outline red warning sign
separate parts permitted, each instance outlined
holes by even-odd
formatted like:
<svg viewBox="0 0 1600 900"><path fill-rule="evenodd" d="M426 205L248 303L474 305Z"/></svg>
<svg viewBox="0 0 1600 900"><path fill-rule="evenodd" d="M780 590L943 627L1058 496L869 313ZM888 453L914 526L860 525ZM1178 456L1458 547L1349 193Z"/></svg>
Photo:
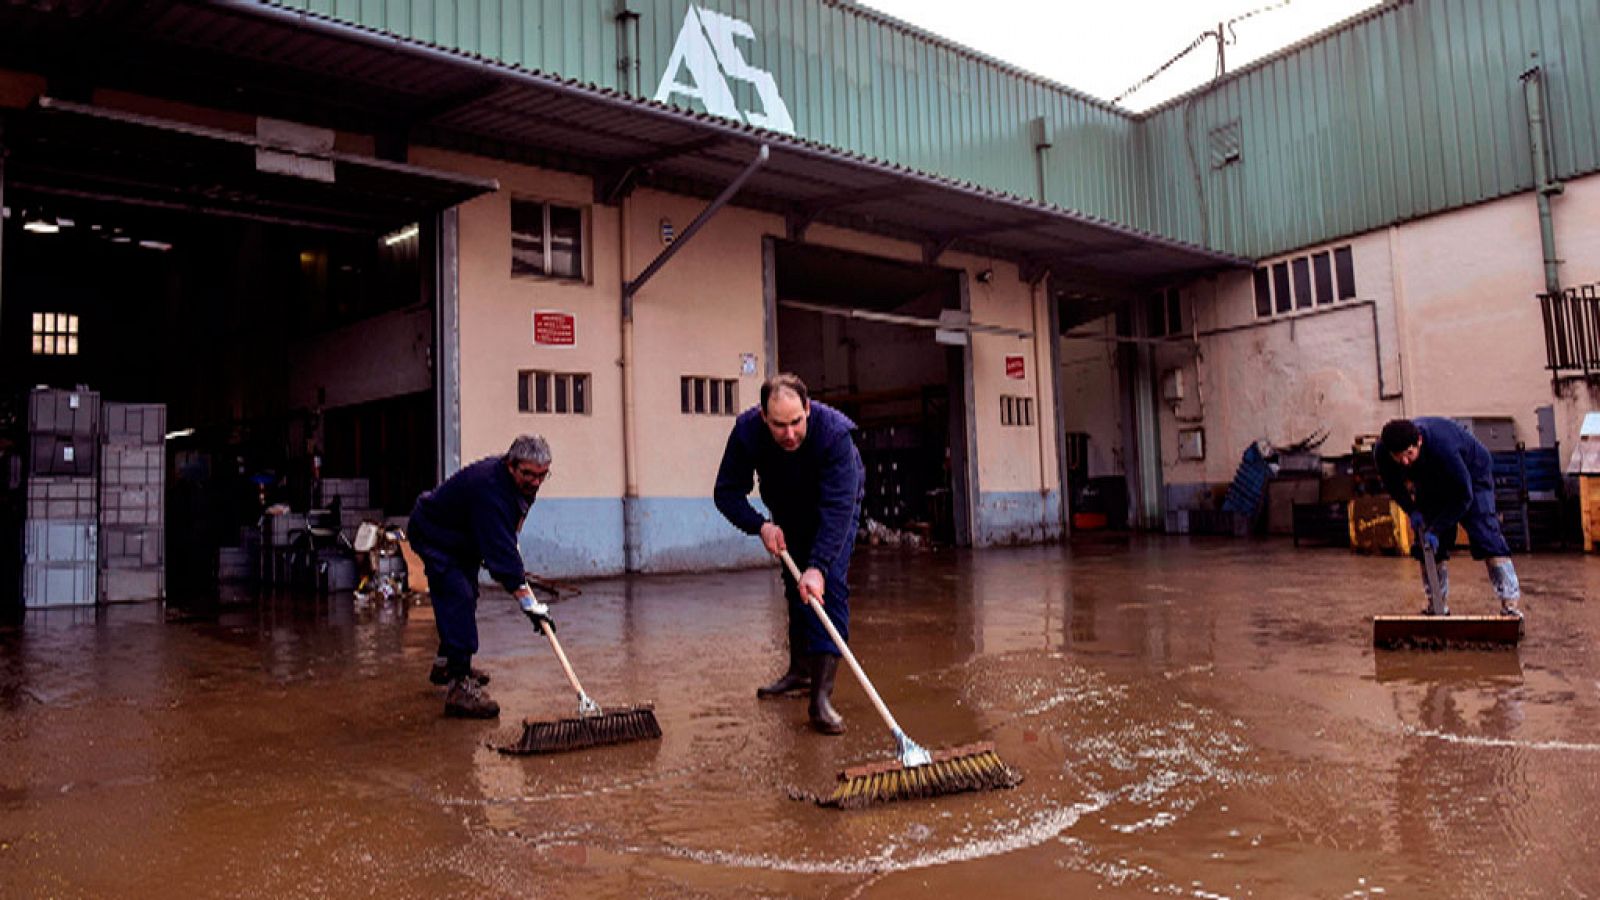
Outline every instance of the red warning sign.
<svg viewBox="0 0 1600 900"><path fill-rule="evenodd" d="M1022 380L1026 378L1025 371L1025 357L1021 355L1007 355L1005 358L1005 373L1008 378Z"/></svg>
<svg viewBox="0 0 1600 900"><path fill-rule="evenodd" d="M570 347L575 345L575 315L558 311L535 311L533 315L533 341L536 346L561 346Z"/></svg>

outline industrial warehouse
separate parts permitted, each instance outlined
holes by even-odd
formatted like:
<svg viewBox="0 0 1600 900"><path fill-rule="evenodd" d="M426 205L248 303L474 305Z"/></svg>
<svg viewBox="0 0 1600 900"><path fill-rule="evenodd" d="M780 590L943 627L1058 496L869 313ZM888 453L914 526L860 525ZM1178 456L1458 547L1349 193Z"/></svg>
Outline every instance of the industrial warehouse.
<svg viewBox="0 0 1600 900"><path fill-rule="evenodd" d="M1279 859L1264 883L1244 863L1116 862L1170 817L1226 832L1229 807L1269 821L1272 799L1235 798L1212 814L1205 772L1239 771L1229 790L1301 777L1315 713L1346 728L1330 755L1416 775L1371 789L1353 820L1399 813L1403 835L1368 847L1336 816L1265 828L1269 858L1301 825L1331 870L1343 845L1401 894L1466 890L1495 860L1464 856L1454 877L1409 868L1445 843L1418 811L1435 753L1357 759L1372 734L1522 741L1593 751L1600 697L1576 684L1595 619L1582 605L1600 524L1600 112L1600 8L1584 0L1390 0L1148 111L1133 113L848 0L392 0L70 0L0 4L0 587L9 710L44 696L30 640L154 690L192 669L219 702L279 709L228 738L234 751L332 727L308 696L339 683L362 707L417 710L393 729L446 758L430 776L396 766L357 786L340 780L366 761L338 741L301 747L333 793L429 789L420 811L388 799L340 821L398 841L472 817L455 850L491 859L470 877L492 893L518 893L517 865L552 871L552 893L638 894L846 894L938 865L944 888L1001 874L1008 853L1055 895L1076 887L1307 894L1363 889ZM565 782L550 759L505 759L437 723L414 666L433 657L434 617L407 534L419 495L535 433L552 453L515 542L534 586L555 596L546 633L575 691L650 699L661 750L614 748L592 782ZM817 756L746 689L796 639L768 545L732 525L712 494L736 424L783 372L851 421L862 468L848 638L876 686L851 661L837 699L851 730ZM1427 538L1379 472L1386 421L1451 418L1490 454L1494 516L1523 577L1511 651L1482 654L1446 679L1373 648L1372 617L1442 601ZM893 818L853 836L862 859L830 853L817 827L771 803L870 757L889 707L950 745L976 734L1005 760L1020 810L992 840ZM547 710L564 682L515 608L485 579L478 614L501 705ZM65 857L32 793L68 780L41 749L0 828L0 852L34 842L56 866ZM1600 875L1573 843L1519 857L1516 893L1555 894ZM214 818L149 841L214 893L236 890L198 857L230 846ZM297 867L261 876L270 895L394 883L406 861L353 837L375 870L316 884ZM303 811L316 795L259 781L244 789L287 821L294 848L332 860ZM1545 760L1532 790L1575 830L1597 822L1596 782L1563 794ZM1193 726L1206 735L1161 771L1124 717L1142 703L1168 738ZM1457 613L1492 611L1475 532L1452 559ZM732 740L758 749L700 813L668 796L712 781L699 754L737 756ZM1288 714L1244 728L1229 705L1277 674ZM402 893L451 893L466 862L440 850ZM1144 785L1166 798L1077 839L1073 832ZM1228 747L1268 745L1293 763L1258 777ZM163 650L84 647L74 627L157 641ZM1213 705L1199 681L1233 665L1257 673ZM186 746L224 721L209 708L172 727ZM93 894L119 867L105 858L70 887ZM1391 689L1404 724L1376 723L1372 696ZM50 881L0 870L0 885L47 894ZM752 827L745 835L696 830L700 816ZM1574 705L1521 708L1534 685ZM531 796L554 806L548 831L532 827ZM129 742L157 742L165 725L142 723ZM155 892L161 876L142 862L138 892ZM426 823L390 823L386 802Z"/></svg>

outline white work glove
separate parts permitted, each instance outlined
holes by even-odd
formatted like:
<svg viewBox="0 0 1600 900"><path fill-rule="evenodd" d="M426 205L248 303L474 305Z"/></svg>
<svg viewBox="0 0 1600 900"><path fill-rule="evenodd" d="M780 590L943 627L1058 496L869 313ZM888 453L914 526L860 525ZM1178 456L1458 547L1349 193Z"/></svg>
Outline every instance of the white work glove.
<svg viewBox="0 0 1600 900"><path fill-rule="evenodd" d="M556 629L554 621L549 617L549 606L537 600L532 591L527 585L523 585L515 594L521 608L537 629L547 626L549 631L553 633Z"/></svg>

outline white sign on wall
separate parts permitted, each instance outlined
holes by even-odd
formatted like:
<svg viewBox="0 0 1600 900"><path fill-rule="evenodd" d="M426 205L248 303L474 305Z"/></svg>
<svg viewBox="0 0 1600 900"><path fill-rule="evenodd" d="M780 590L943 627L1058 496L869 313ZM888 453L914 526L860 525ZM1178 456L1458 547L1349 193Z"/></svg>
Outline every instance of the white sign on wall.
<svg viewBox="0 0 1600 900"><path fill-rule="evenodd" d="M690 4L654 98L657 102L670 103L675 96L699 101L709 113L791 135L795 133L794 124L772 74L749 64L735 41L737 37L754 42L755 34L748 22ZM740 109L729 83L730 79L752 85L760 105L760 110ZM685 68L690 80L680 80Z"/></svg>

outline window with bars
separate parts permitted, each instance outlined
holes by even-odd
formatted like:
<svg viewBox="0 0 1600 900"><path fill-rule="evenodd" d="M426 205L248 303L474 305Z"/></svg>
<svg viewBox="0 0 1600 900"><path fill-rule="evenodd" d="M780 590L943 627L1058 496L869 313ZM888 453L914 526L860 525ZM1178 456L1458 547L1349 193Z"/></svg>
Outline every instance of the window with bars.
<svg viewBox="0 0 1600 900"><path fill-rule="evenodd" d="M512 276L517 277L541 277L580 281L585 279L584 209L528 200L512 199L511 207Z"/></svg>
<svg viewBox="0 0 1600 900"><path fill-rule="evenodd" d="M1146 302L1146 321L1147 337L1163 337L1171 335L1180 335L1184 333L1183 309L1180 291L1175 288L1148 295Z"/></svg>
<svg viewBox="0 0 1600 900"><path fill-rule="evenodd" d="M1327 250L1323 250L1257 267L1253 274L1254 304L1256 318L1268 318L1325 306L1357 297L1352 248L1347 245Z"/></svg>
<svg viewBox="0 0 1600 900"><path fill-rule="evenodd" d="M536 370L519 371L519 412L529 413L585 415L592 413L591 396L591 377L589 373L565 373Z"/></svg>
<svg viewBox="0 0 1600 900"><path fill-rule="evenodd" d="M47 312L34 312L32 316L32 351L34 355L79 355L79 316L75 314Z"/></svg>
<svg viewBox="0 0 1600 900"><path fill-rule="evenodd" d="M1033 398L1008 395L1001 395L1001 425L1008 427L1030 427L1034 424Z"/></svg>
<svg viewBox="0 0 1600 900"><path fill-rule="evenodd" d="M680 395L681 411L686 414L735 416L739 411L737 396L737 380L695 376L683 376L680 380Z"/></svg>

